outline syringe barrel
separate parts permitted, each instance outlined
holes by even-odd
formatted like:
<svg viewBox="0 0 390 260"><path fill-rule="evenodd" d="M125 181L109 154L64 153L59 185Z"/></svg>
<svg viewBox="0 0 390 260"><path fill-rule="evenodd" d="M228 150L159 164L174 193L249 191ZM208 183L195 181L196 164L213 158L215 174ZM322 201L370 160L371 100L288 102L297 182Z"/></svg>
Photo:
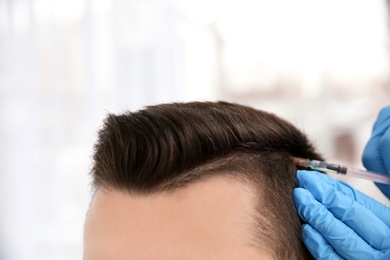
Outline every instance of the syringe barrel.
<svg viewBox="0 0 390 260"><path fill-rule="evenodd" d="M390 176L373 172L348 167L346 175L347 176L357 177L372 181L381 183L390 184Z"/></svg>
<svg viewBox="0 0 390 260"><path fill-rule="evenodd" d="M348 168L337 164L332 164L320 161L315 160L311 160L308 165L311 168L315 170L339 174L346 174Z"/></svg>

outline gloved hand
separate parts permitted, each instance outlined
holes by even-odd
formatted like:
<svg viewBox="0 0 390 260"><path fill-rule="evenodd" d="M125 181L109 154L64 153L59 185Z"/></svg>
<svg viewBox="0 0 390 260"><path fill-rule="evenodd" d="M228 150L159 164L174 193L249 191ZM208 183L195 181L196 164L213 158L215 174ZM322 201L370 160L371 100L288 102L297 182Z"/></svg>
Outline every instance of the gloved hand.
<svg viewBox="0 0 390 260"><path fill-rule="evenodd" d="M390 259L390 209L375 200L356 190L348 185L319 172L311 171L297 171L298 188L294 189L294 202L299 215L306 223L303 227L303 238L306 245L313 256L317 259L362 259L366 260L371 259Z"/></svg>
<svg viewBox="0 0 390 260"><path fill-rule="evenodd" d="M372 135L365 147L362 158L363 164L367 170L385 174L390 174L390 105L381 110L373 128ZM379 187L386 197L390 199L390 185L377 183L375 184Z"/></svg>

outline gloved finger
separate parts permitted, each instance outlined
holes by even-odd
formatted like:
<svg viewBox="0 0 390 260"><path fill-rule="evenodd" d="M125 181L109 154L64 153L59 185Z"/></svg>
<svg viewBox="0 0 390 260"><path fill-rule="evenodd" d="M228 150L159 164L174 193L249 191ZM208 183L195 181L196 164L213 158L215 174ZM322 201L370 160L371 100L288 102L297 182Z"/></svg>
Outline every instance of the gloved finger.
<svg viewBox="0 0 390 260"><path fill-rule="evenodd" d="M390 168L386 168L383 158L388 158L389 153L386 153L386 157L383 156L381 149L381 142L385 141L386 144L386 140L382 140L382 138L385 134L389 128L390 124L390 105L381 110L375 123L373 128L372 135L365 147L363 152L362 159L363 164L368 170L377 172L387 174Z"/></svg>
<svg viewBox="0 0 390 260"><path fill-rule="evenodd" d="M311 226L309 224L305 224L302 231L303 233L303 239L306 246L310 252L315 258L316 259L325 260L329 259L330 260L339 260L345 259L339 255L333 248L325 238L316 230Z"/></svg>
<svg viewBox="0 0 390 260"><path fill-rule="evenodd" d="M387 128L385 132L380 140L380 143L379 148L381 153L382 159L385 165L387 175L388 174L390 174L390 117L389 117L386 123L387 124Z"/></svg>
<svg viewBox="0 0 390 260"><path fill-rule="evenodd" d="M390 185L381 183L375 183L375 184L388 199L390 199ZM389 220L390 222L390 219Z"/></svg>
<svg viewBox="0 0 390 260"><path fill-rule="evenodd" d="M386 238L390 237L390 228L370 210L354 200L355 199L344 194L335 188L334 181L329 176L321 175L320 173L305 171L297 174L297 179L302 177L307 181L302 181L304 188L310 191L317 201L321 203L339 220L346 224L368 243L377 249L385 249L390 248L390 241Z"/></svg>
<svg viewBox="0 0 390 260"><path fill-rule="evenodd" d="M349 259L373 259L382 253L379 252L368 244L353 230L338 219L319 202L314 197L309 191L302 188L296 188L294 191L294 202L301 218L309 224L321 234L340 256Z"/></svg>
<svg viewBox="0 0 390 260"><path fill-rule="evenodd" d="M301 171L297 171L297 178L298 186L303 188L310 189L310 184L313 183L323 184L327 184L333 188L332 192L338 191L347 196L353 199L368 209L373 213L383 222L390 228L390 208L389 208L370 197L359 191L353 188L347 184L330 177L324 174L314 171L307 171L303 170Z"/></svg>
<svg viewBox="0 0 390 260"><path fill-rule="evenodd" d="M382 157L382 159L385 165L387 175L388 174L390 174L390 128L388 128L384 135L382 137L380 141L380 150ZM376 184L381 190L387 198L390 198L390 185L386 184L376 183ZM388 120L386 124L390 125L390 120Z"/></svg>

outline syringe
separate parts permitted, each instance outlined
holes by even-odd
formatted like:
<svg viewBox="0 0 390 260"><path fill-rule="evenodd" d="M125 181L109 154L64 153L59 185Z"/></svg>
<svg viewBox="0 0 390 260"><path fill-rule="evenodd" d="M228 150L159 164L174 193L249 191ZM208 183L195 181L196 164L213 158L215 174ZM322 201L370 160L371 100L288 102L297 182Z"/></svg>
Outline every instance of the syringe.
<svg viewBox="0 0 390 260"><path fill-rule="evenodd" d="M339 174L366 179L372 181L381 183L390 184L390 176L384 175L379 173L363 170L342 166L341 165L328 163L316 160L312 160L300 158L292 157L296 165L307 168L324 172Z"/></svg>

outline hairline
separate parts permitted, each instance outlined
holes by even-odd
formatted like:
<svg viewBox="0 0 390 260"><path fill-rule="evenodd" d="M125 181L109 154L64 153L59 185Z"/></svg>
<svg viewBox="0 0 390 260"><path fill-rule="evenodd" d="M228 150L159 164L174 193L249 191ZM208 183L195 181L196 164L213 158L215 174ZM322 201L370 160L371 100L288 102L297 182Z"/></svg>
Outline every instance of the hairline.
<svg viewBox="0 0 390 260"><path fill-rule="evenodd" d="M259 236L257 229L259 219L269 222L266 217L259 210L258 205L264 195L265 195L261 188L262 185L260 181L255 181L252 175L242 171L232 170L208 170L204 175L194 175L198 178L194 178L180 186L167 187L146 192L142 192L128 189L110 186L102 185L94 190L93 198L95 198L98 192L107 195L112 192L117 192L123 195L136 198L139 197L151 197L167 195L175 195L175 193L188 189L195 185L201 184L213 180L231 180L235 183L240 184L244 187L246 191L250 193L250 202L249 200L250 207L245 211L249 214L246 222L250 223L243 223L245 227L244 231L248 236L248 245L256 250L260 253L266 253L274 258L276 254L269 246L265 244ZM188 171L188 174L198 173L199 169Z"/></svg>

